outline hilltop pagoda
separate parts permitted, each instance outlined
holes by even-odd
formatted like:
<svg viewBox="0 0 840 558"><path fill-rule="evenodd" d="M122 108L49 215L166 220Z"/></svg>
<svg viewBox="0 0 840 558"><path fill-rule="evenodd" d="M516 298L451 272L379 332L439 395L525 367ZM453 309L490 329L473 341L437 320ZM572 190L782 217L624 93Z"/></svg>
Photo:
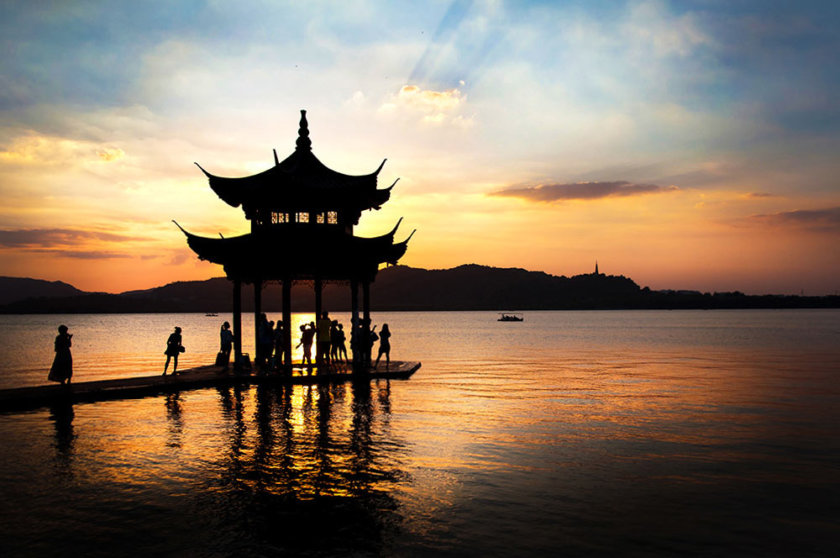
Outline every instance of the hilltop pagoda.
<svg viewBox="0 0 840 558"><path fill-rule="evenodd" d="M236 366L241 362L241 286L243 282L254 284L255 308L255 336L262 310L261 291L265 281L282 282L282 307L284 327L284 369L291 373L291 286L296 281L311 281L315 291L315 313L320 317L322 310L322 286L325 281L349 282L351 290L352 323L370 327L370 283L374 281L380 264L396 264L405 253L410 236L401 242L393 242L401 219L391 231L381 236L369 238L354 236L353 229L365 210L378 209L389 200L391 191L397 181L383 189L377 188L377 180L386 160L372 173L363 175L348 175L330 169L313 154L305 110L302 110L295 151L281 162L274 152L274 166L258 174L236 178L220 177L210 173L196 163L209 180L210 188L228 205L242 208L251 225L249 234L228 238L203 237L188 232L179 226L186 236L188 245L201 259L222 265L227 276L233 283L233 328ZM361 285L363 321L359 322L359 289Z"/></svg>

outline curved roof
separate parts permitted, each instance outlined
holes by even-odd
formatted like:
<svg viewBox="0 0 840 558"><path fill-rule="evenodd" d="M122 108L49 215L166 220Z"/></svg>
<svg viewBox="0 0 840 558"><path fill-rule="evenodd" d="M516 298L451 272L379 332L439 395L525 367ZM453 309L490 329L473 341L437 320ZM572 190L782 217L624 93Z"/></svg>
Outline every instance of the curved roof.
<svg viewBox="0 0 840 558"><path fill-rule="evenodd" d="M200 259L223 265L228 277L246 280L261 279L304 279L319 278L327 280L373 279L381 263L395 264L405 254L411 235L402 242L394 243L394 237L400 222L387 234L371 238L349 236L327 227L314 227L305 236L283 227L276 227L230 238L204 237L190 233L176 224L187 237L187 243Z"/></svg>
<svg viewBox="0 0 840 558"><path fill-rule="evenodd" d="M224 201L234 207L242 206L248 218L253 218L255 210L262 208L287 211L304 210L345 210L355 213L367 209L377 209L390 198L390 191L396 182L386 189L377 189L377 178L386 160L372 173L364 175L348 175L332 170L321 162L311 151L306 111L302 110L298 137L295 151L281 162L277 160L276 150L274 166L258 174L236 178L222 177L211 174L197 163L196 164L208 178L211 188Z"/></svg>

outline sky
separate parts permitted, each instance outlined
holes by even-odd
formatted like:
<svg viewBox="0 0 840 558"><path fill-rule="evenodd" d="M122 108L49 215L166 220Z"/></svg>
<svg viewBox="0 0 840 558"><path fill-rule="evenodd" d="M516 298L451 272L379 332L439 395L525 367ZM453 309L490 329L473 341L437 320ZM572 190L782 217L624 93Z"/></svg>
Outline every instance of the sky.
<svg viewBox="0 0 840 558"><path fill-rule="evenodd" d="M294 2L264 1L0 2L0 275L66 281L83 290L117 292L224 275L220 267L196 259L172 219L196 234L232 236L250 231L242 211L217 199L195 162L217 176L246 176L273 166L272 148L283 158L294 150L301 109L306 109L314 154L331 169L350 174L367 174L389 159L379 176L381 188L400 178L386 206L363 214L355 233L365 237L384 234L403 216L398 241L417 229L402 264L439 270L468 263L536 270L567 276L592 272L597 259L601 273L627 276L649 288L820 295L840 292L840 19L840 2L752 0L588 0L513 2L495 0Z"/></svg>

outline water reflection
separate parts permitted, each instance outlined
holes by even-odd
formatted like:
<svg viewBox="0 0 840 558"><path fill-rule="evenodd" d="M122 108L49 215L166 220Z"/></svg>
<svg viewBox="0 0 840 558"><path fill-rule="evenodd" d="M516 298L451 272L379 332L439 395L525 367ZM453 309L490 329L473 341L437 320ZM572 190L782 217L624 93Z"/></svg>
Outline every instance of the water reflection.
<svg viewBox="0 0 840 558"><path fill-rule="evenodd" d="M169 426L168 433L169 431L168 446L170 447L177 448L181 447L181 442L184 426L182 415L183 410L180 391L165 395L166 415Z"/></svg>
<svg viewBox="0 0 840 558"><path fill-rule="evenodd" d="M73 420L75 415L72 403L65 401L58 401L50 407L50 419L54 422L55 432L55 453L56 473L61 477L68 478L72 478L73 474L72 466L74 451L74 443L76 436L73 426Z"/></svg>
<svg viewBox="0 0 840 558"><path fill-rule="evenodd" d="M221 494L226 523L234 522L242 539L238 543L256 550L355 552L381 551L402 521L397 501L389 494L395 481L404 477L399 468L405 448L395 440L388 440L387 454L374 446L374 430L378 415L374 402L378 400L380 408L390 406L388 391L380 391L374 400L370 383L349 386L264 386L243 390L235 387L218 389L228 449L218 463L220 475L207 489Z"/></svg>

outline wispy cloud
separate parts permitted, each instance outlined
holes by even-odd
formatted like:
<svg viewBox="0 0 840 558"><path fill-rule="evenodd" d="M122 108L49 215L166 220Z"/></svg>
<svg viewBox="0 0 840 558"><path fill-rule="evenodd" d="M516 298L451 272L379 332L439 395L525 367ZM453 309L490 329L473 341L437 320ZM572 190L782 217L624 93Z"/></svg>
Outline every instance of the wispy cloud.
<svg viewBox="0 0 840 558"><path fill-rule="evenodd" d="M45 228L41 229L30 229L0 230L0 246L10 248L19 248L48 249L70 247L89 241L109 242L116 243L141 240L141 238L103 231L90 231L61 228ZM73 250L64 252L70 254Z"/></svg>
<svg viewBox="0 0 840 558"><path fill-rule="evenodd" d="M121 148L111 145L102 145L95 142L76 140L60 137L26 133L12 139L8 147L0 148L0 162L3 166L10 165L33 165L42 166L75 165L93 162L111 162L125 158L125 152Z"/></svg>
<svg viewBox="0 0 840 558"><path fill-rule="evenodd" d="M56 248L49 249L45 248L28 250L32 252L68 258L86 260L96 260L127 259L135 257L131 254L109 251L105 251L93 250L89 251L83 250L64 250Z"/></svg>
<svg viewBox="0 0 840 558"><path fill-rule="evenodd" d="M772 214L753 215L749 218L751 222L776 227L790 227L801 228L821 232L830 232L835 233L840 232L840 206L821 209L803 210L797 210Z"/></svg>
<svg viewBox="0 0 840 558"><path fill-rule="evenodd" d="M678 190L676 186L663 187L655 184L642 184L625 181L613 181L609 182L588 182L557 184L542 184L531 186L514 186L490 193L495 196L514 197L537 202L550 202L568 200L592 200L613 197L622 197L673 191Z"/></svg>

